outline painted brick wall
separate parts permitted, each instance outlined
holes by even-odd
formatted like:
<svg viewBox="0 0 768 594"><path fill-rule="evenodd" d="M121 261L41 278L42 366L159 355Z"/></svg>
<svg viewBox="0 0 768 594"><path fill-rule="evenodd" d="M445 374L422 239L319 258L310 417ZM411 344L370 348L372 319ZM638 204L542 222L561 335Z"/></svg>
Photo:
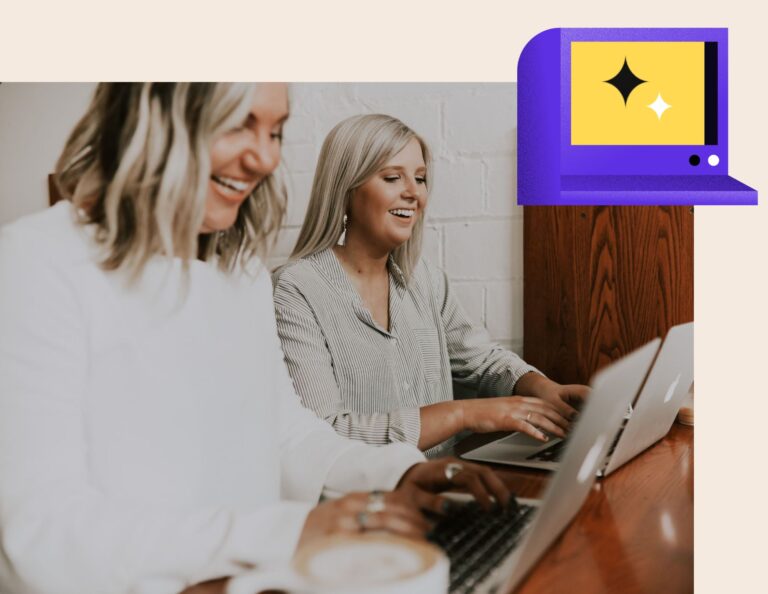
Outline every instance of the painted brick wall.
<svg viewBox="0 0 768 594"><path fill-rule="evenodd" d="M486 325L494 339L521 353L523 332L522 323L522 209L516 205L516 84L363 83L325 84L293 84L292 91L292 114L285 131L284 156L290 191L288 215L271 266L284 262L294 245L306 208L316 161L322 141L333 126L344 118L361 113L385 113L399 118L425 138L434 154L434 174L425 230L424 255L445 270L462 304L475 321Z"/></svg>
<svg viewBox="0 0 768 594"><path fill-rule="evenodd" d="M340 120L359 113L383 112L400 118L427 139L435 156L434 182L425 234L425 255L447 271L461 303L474 319L486 325L495 339L519 352L522 346L522 209L515 205L516 84L292 84L292 114L286 129L284 151L291 191L288 216L272 265L283 262L294 245L305 211L317 156L324 136ZM0 216L0 225L47 206L46 178L71 128L86 108L94 84L14 84L0 84Z"/></svg>

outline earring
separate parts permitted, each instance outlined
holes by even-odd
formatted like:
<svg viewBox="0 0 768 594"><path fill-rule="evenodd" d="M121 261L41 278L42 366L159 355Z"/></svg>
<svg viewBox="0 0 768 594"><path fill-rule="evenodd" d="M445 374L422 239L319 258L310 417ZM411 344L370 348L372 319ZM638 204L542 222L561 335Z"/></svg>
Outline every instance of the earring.
<svg viewBox="0 0 768 594"><path fill-rule="evenodd" d="M343 220L343 229L341 234L337 243L337 245L344 246L346 241L346 234L348 223L348 216L344 213Z"/></svg>

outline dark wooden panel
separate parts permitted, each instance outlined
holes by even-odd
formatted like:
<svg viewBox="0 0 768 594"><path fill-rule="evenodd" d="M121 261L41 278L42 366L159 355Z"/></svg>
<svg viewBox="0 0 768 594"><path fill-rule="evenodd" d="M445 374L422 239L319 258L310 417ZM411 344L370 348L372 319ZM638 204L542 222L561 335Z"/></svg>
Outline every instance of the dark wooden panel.
<svg viewBox="0 0 768 594"><path fill-rule="evenodd" d="M526 207L524 217L524 358L558 381L586 383L595 371L657 336L663 336L670 326L693 320L693 216L691 207L625 206L621 207Z"/></svg>

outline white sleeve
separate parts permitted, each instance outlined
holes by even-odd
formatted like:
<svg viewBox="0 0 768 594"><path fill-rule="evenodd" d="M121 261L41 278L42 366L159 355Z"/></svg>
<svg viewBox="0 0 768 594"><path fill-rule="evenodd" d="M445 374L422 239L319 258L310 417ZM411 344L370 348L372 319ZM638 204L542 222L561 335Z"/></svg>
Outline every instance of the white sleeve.
<svg viewBox="0 0 768 594"><path fill-rule="evenodd" d="M62 271L48 264L48 258L30 253L31 240L11 230L0 231L0 527L0 589L3 593L72 594L174 593L193 583L242 571L242 564L260 564L290 558L311 505L299 503L277 503L246 514L219 507L184 509L105 495L90 482L88 468L88 443L81 404L88 372L86 312L82 311L75 287Z"/></svg>

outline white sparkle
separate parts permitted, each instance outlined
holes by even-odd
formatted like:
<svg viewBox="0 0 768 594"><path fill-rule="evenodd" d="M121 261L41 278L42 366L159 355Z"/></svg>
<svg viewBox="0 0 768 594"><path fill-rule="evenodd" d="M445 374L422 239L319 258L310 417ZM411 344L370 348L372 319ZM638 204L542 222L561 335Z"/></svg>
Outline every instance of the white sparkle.
<svg viewBox="0 0 768 594"><path fill-rule="evenodd" d="M655 101L647 106L654 111L657 115L659 120L661 119L663 113L672 106L666 103L661 96L660 92Z"/></svg>

